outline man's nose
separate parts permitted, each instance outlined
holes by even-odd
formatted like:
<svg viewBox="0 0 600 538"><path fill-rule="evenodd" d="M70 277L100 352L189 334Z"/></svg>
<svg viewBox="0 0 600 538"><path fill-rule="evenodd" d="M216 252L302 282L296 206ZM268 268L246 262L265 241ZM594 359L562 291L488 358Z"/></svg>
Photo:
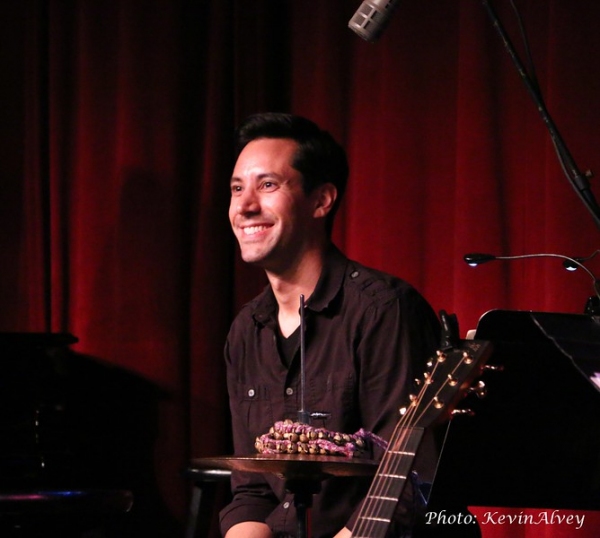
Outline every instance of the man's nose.
<svg viewBox="0 0 600 538"><path fill-rule="evenodd" d="M237 199L237 205L236 209L239 214L254 214L260 212L260 205L258 196L255 190L251 188L246 188Z"/></svg>

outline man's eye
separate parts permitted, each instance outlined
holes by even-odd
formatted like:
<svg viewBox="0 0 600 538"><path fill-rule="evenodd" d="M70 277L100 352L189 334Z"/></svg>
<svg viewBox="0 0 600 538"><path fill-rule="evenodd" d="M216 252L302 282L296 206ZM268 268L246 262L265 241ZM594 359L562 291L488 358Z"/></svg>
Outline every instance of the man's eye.
<svg viewBox="0 0 600 538"><path fill-rule="evenodd" d="M276 183L269 181L264 181L261 186L263 190L273 190L275 187L276 189Z"/></svg>
<svg viewBox="0 0 600 538"><path fill-rule="evenodd" d="M240 193L242 190L241 186L237 185L232 185L231 188L231 193L233 194Z"/></svg>

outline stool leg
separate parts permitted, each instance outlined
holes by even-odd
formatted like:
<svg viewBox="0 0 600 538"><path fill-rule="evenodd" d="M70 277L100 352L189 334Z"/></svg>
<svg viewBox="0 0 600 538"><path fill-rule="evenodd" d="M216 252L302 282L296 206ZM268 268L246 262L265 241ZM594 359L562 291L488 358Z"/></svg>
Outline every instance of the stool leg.
<svg viewBox="0 0 600 538"><path fill-rule="evenodd" d="M202 487L195 483L193 490L188 515L188 520L186 529L185 538L195 538L199 536L198 531L200 511L200 507L202 499Z"/></svg>
<svg viewBox="0 0 600 538"><path fill-rule="evenodd" d="M212 532L216 532L218 526L215 522L216 511L225 497L220 494L225 493L224 486L230 481L231 471L222 469L211 469L194 468L193 466L188 468L187 473L192 480L193 486L188 513L187 525L185 531L185 538L206 538Z"/></svg>
<svg viewBox="0 0 600 538"><path fill-rule="evenodd" d="M212 481L208 482L203 482L202 485L195 483L191 499L185 538L205 538L210 529L213 515L212 511L214 508L218 484Z"/></svg>

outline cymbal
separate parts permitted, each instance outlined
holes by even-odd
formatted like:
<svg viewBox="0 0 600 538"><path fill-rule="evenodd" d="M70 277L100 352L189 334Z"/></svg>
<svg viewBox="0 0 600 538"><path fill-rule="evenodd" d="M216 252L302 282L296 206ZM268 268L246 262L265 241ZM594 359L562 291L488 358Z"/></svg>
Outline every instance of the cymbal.
<svg viewBox="0 0 600 538"><path fill-rule="evenodd" d="M374 476L379 463L374 460L336 456L325 456L298 454L255 454L247 456L228 456L197 458L191 460L191 466L203 469L211 468L260 473L271 473L287 479L302 479L321 480L333 476Z"/></svg>

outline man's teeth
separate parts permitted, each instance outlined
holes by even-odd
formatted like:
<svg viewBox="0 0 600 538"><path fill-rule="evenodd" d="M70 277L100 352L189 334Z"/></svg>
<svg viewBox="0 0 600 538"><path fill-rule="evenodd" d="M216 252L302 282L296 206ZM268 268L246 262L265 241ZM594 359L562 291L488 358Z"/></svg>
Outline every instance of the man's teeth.
<svg viewBox="0 0 600 538"><path fill-rule="evenodd" d="M262 225L260 226L252 226L243 228L243 231L245 235L253 235L257 233L267 229L267 226Z"/></svg>

